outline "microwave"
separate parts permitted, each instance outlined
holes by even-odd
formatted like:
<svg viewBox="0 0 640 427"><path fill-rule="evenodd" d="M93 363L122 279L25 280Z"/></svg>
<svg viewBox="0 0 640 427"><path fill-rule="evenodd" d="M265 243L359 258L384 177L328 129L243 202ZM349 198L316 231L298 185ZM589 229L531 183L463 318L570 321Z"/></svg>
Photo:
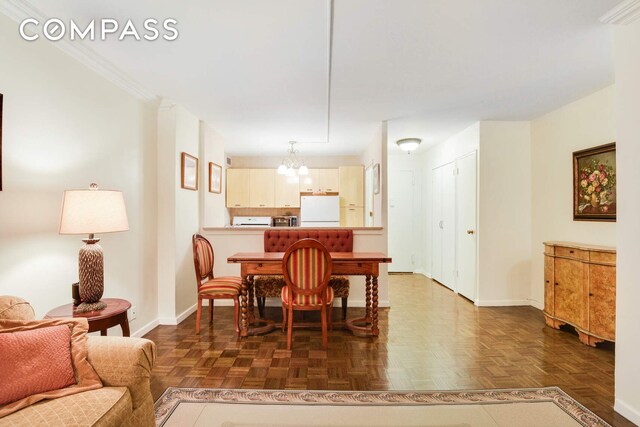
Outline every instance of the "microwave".
<svg viewBox="0 0 640 427"><path fill-rule="evenodd" d="M273 217L272 224L273 227L294 227L298 226L298 217L296 216L280 216L276 217Z"/></svg>

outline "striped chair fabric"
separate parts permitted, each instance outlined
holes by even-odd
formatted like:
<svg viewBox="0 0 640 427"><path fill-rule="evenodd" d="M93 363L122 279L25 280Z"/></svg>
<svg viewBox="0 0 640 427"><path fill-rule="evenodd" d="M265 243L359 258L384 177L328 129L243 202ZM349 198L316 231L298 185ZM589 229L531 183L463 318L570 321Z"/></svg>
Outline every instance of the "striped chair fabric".
<svg viewBox="0 0 640 427"><path fill-rule="evenodd" d="M195 243L196 255L198 260L199 272L200 279L208 275L212 272L213 268L214 261L213 250L209 242L203 239L196 239Z"/></svg>
<svg viewBox="0 0 640 427"><path fill-rule="evenodd" d="M316 248L310 247L306 248L301 248L293 252L287 261L286 267L290 278L295 286L293 290L293 304L300 306L312 306L320 304L320 294L316 292L307 295L295 291L299 289L303 291L313 291L321 284L328 267L324 254ZM325 304L329 304L333 302L334 293L332 289L327 287ZM282 288L282 300L288 305L288 287Z"/></svg>

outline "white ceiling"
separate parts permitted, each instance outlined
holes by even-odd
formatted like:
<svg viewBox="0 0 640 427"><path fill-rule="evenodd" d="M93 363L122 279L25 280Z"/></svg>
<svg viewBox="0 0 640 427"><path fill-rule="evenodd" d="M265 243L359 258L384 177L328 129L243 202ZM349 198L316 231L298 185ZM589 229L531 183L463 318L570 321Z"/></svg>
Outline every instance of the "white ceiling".
<svg viewBox="0 0 640 427"><path fill-rule="evenodd" d="M178 101L225 136L229 155L285 154L288 140L300 141L301 154L359 154L374 137L381 121L388 120L393 124L393 138L421 136L424 147L438 142L476 120L528 120L612 83L611 30L597 20L619 0L335 0L330 143L316 143L327 140L328 36L329 0L121 0L99 1L73 0L28 0L48 17L73 18L78 24L96 18L132 19L139 24L148 17L177 19L180 36L176 42L99 41L87 43L96 52L157 95Z"/></svg>

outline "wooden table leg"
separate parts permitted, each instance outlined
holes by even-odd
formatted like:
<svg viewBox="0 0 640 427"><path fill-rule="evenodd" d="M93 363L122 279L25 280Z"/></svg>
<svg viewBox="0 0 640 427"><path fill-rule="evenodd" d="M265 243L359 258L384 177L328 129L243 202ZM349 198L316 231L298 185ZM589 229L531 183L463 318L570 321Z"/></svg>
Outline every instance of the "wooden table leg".
<svg viewBox="0 0 640 427"><path fill-rule="evenodd" d="M373 336L379 336L378 321L378 278L377 274L373 276L372 283L372 291L373 295L372 302L372 332Z"/></svg>
<svg viewBox="0 0 640 427"><path fill-rule="evenodd" d="M251 275L247 276L248 290L248 321L249 325L253 325L255 321L254 304L254 284L253 280L254 276Z"/></svg>
<svg viewBox="0 0 640 427"><path fill-rule="evenodd" d="M368 323L372 322L371 321L371 275L366 275L366 302L365 321Z"/></svg>
<svg viewBox="0 0 640 427"><path fill-rule="evenodd" d="M130 337L130 331L129 324L126 312L124 313L124 317L121 323L120 324L122 331L124 337Z"/></svg>
<svg viewBox="0 0 640 427"><path fill-rule="evenodd" d="M241 299L241 321L240 323L241 337L248 337L248 317L247 312L248 298L247 299L248 284L247 275L244 271L242 274Z"/></svg>

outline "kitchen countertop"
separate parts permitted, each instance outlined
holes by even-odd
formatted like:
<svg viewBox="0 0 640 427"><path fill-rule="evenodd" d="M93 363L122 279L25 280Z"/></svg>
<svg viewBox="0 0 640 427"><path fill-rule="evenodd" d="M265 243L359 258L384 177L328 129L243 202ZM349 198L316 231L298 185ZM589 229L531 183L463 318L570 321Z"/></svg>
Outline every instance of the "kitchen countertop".
<svg viewBox="0 0 640 427"><path fill-rule="evenodd" d="M257 232L261 234L266 230L278 229L281 230L292 230L315 229L322 229L318 227L273 227L251 226L227 226L223 227L202 227L202 231L206 233L219 234L225 234L240 233L244 234L252 232ZM381 234L383 227L327 227L327 229L351 229L357 234Z"/></svg>

